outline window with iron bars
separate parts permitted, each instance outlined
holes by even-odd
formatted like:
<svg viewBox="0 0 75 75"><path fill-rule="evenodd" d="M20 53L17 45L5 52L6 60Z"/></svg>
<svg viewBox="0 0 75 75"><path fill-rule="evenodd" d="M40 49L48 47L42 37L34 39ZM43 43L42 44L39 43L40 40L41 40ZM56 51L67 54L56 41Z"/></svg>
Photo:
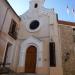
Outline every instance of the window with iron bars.
<svg viewBox="0 0 75 75"><path fill-rule="evenodd" d="M17 23L13 20L12 19L10 26L10 28L8 34L13 38L16 40L17 38L17 26L16 28Z"/></svg>

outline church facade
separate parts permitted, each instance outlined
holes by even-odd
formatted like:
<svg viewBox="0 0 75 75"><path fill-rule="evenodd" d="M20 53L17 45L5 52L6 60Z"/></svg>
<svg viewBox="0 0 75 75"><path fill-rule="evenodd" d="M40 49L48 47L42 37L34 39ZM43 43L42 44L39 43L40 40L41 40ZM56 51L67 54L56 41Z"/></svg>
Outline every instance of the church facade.
<svg viewBox="0 0 75 75"><path fill-rule="evenodd" d="M46 0L30 0L30 5L29 10L19 17L15 12L7 1L0 0L0 9L1 13L0 14L1 18L0 16L0 62L4 64L8 64L9 62L9 67L16 72L21 73L19 72L28 73L35 73L43 75L74 75L75 73L75 37L75 23L71 22L63 21L58 19L57 15L54 11L54 9L50 9L44 8L44 1Z"/></svg>

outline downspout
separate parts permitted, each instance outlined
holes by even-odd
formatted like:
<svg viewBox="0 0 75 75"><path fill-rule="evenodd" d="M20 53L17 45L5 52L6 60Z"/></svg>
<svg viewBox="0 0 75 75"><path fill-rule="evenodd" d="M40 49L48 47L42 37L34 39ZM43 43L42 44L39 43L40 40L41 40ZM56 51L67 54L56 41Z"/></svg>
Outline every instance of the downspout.
<svg viewBox="0 0 75 75"><path fill-rule="evenodd" d="M7 16L8 11L10 8L7 8L4 16L4 18L1 26L1 29L0 29L0 37L2 33L1 34ZM4 58L3 58L3 61L4 61ZM3 57L4 57L4 56ZM4 63L3 64L4 64Z"/></svg>
<svg viewBox="0 0 75 75"><path fill-rule="evenodd" d="M6 11L3 21L2 25L1 26L0 32L2 32L2 31L5 21L8 11L10 8L7 8Z"/></svg>

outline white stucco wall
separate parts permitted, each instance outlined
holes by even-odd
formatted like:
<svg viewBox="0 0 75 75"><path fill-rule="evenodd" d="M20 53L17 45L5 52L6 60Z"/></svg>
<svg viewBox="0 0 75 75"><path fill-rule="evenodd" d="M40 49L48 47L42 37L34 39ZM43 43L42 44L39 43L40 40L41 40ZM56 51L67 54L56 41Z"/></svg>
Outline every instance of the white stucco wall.
<svg viewBox="0 0 75 75"><path fill-rule="evenodd" d="M19 66L25 66L25 61L26 57L25 59L27 48L32 45L36 47L37 49L37 61L36 66L41 67L43 66L43 64L42 60L43 62L42 57L42 52L43 48L42 50L43 45L42 41L38 39L37 39L34 37L29 37L28 39L24 40L23 41L21 44L21 46L19 56L20 60L19 58ZM41 60L42 61L39 61L39 57Z"/></svg>

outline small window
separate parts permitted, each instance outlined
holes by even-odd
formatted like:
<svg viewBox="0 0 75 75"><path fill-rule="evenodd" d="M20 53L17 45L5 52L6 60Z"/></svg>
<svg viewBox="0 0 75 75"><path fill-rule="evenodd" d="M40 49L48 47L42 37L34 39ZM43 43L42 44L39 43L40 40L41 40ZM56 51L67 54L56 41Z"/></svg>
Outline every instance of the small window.
<svg viewBox="0 0 75 75"><path fill-rule="evenodd" d="M75 43L75 28L73 28L73 40Z"/></svg>
<svg viewBox="0 0 75 75"><path fill-rule="evenodd" d="M34 7L37 8L38 6L37 2Z"/></svg>
<svg viewBox="0 0 75 75"><path fill-rule="evenodd" d="M17 35L16 26L17 25L15 21L13 20L12 19L10 26L10 28L8 34L13 38L16 40L17 39Z"/></svg>
<svg viewBox="0 0 75 75"><path fill-rule="evenodd" d="M75 35L73 35L73 41L75 44Z"/></svg>
<svg viewBox="0 0 75 75"><path fill-rule="evenodd" d="M73 31L75 31L75 28L73 28Z"/></svg>
<svg viewBox="0 0 75 75"><path fill-rule="evenodd" d="M49 45L50 58L50 65L51 67L55 67L56 66L56 62L55 51L55 43L54 42L50 42Z"/></svg>

